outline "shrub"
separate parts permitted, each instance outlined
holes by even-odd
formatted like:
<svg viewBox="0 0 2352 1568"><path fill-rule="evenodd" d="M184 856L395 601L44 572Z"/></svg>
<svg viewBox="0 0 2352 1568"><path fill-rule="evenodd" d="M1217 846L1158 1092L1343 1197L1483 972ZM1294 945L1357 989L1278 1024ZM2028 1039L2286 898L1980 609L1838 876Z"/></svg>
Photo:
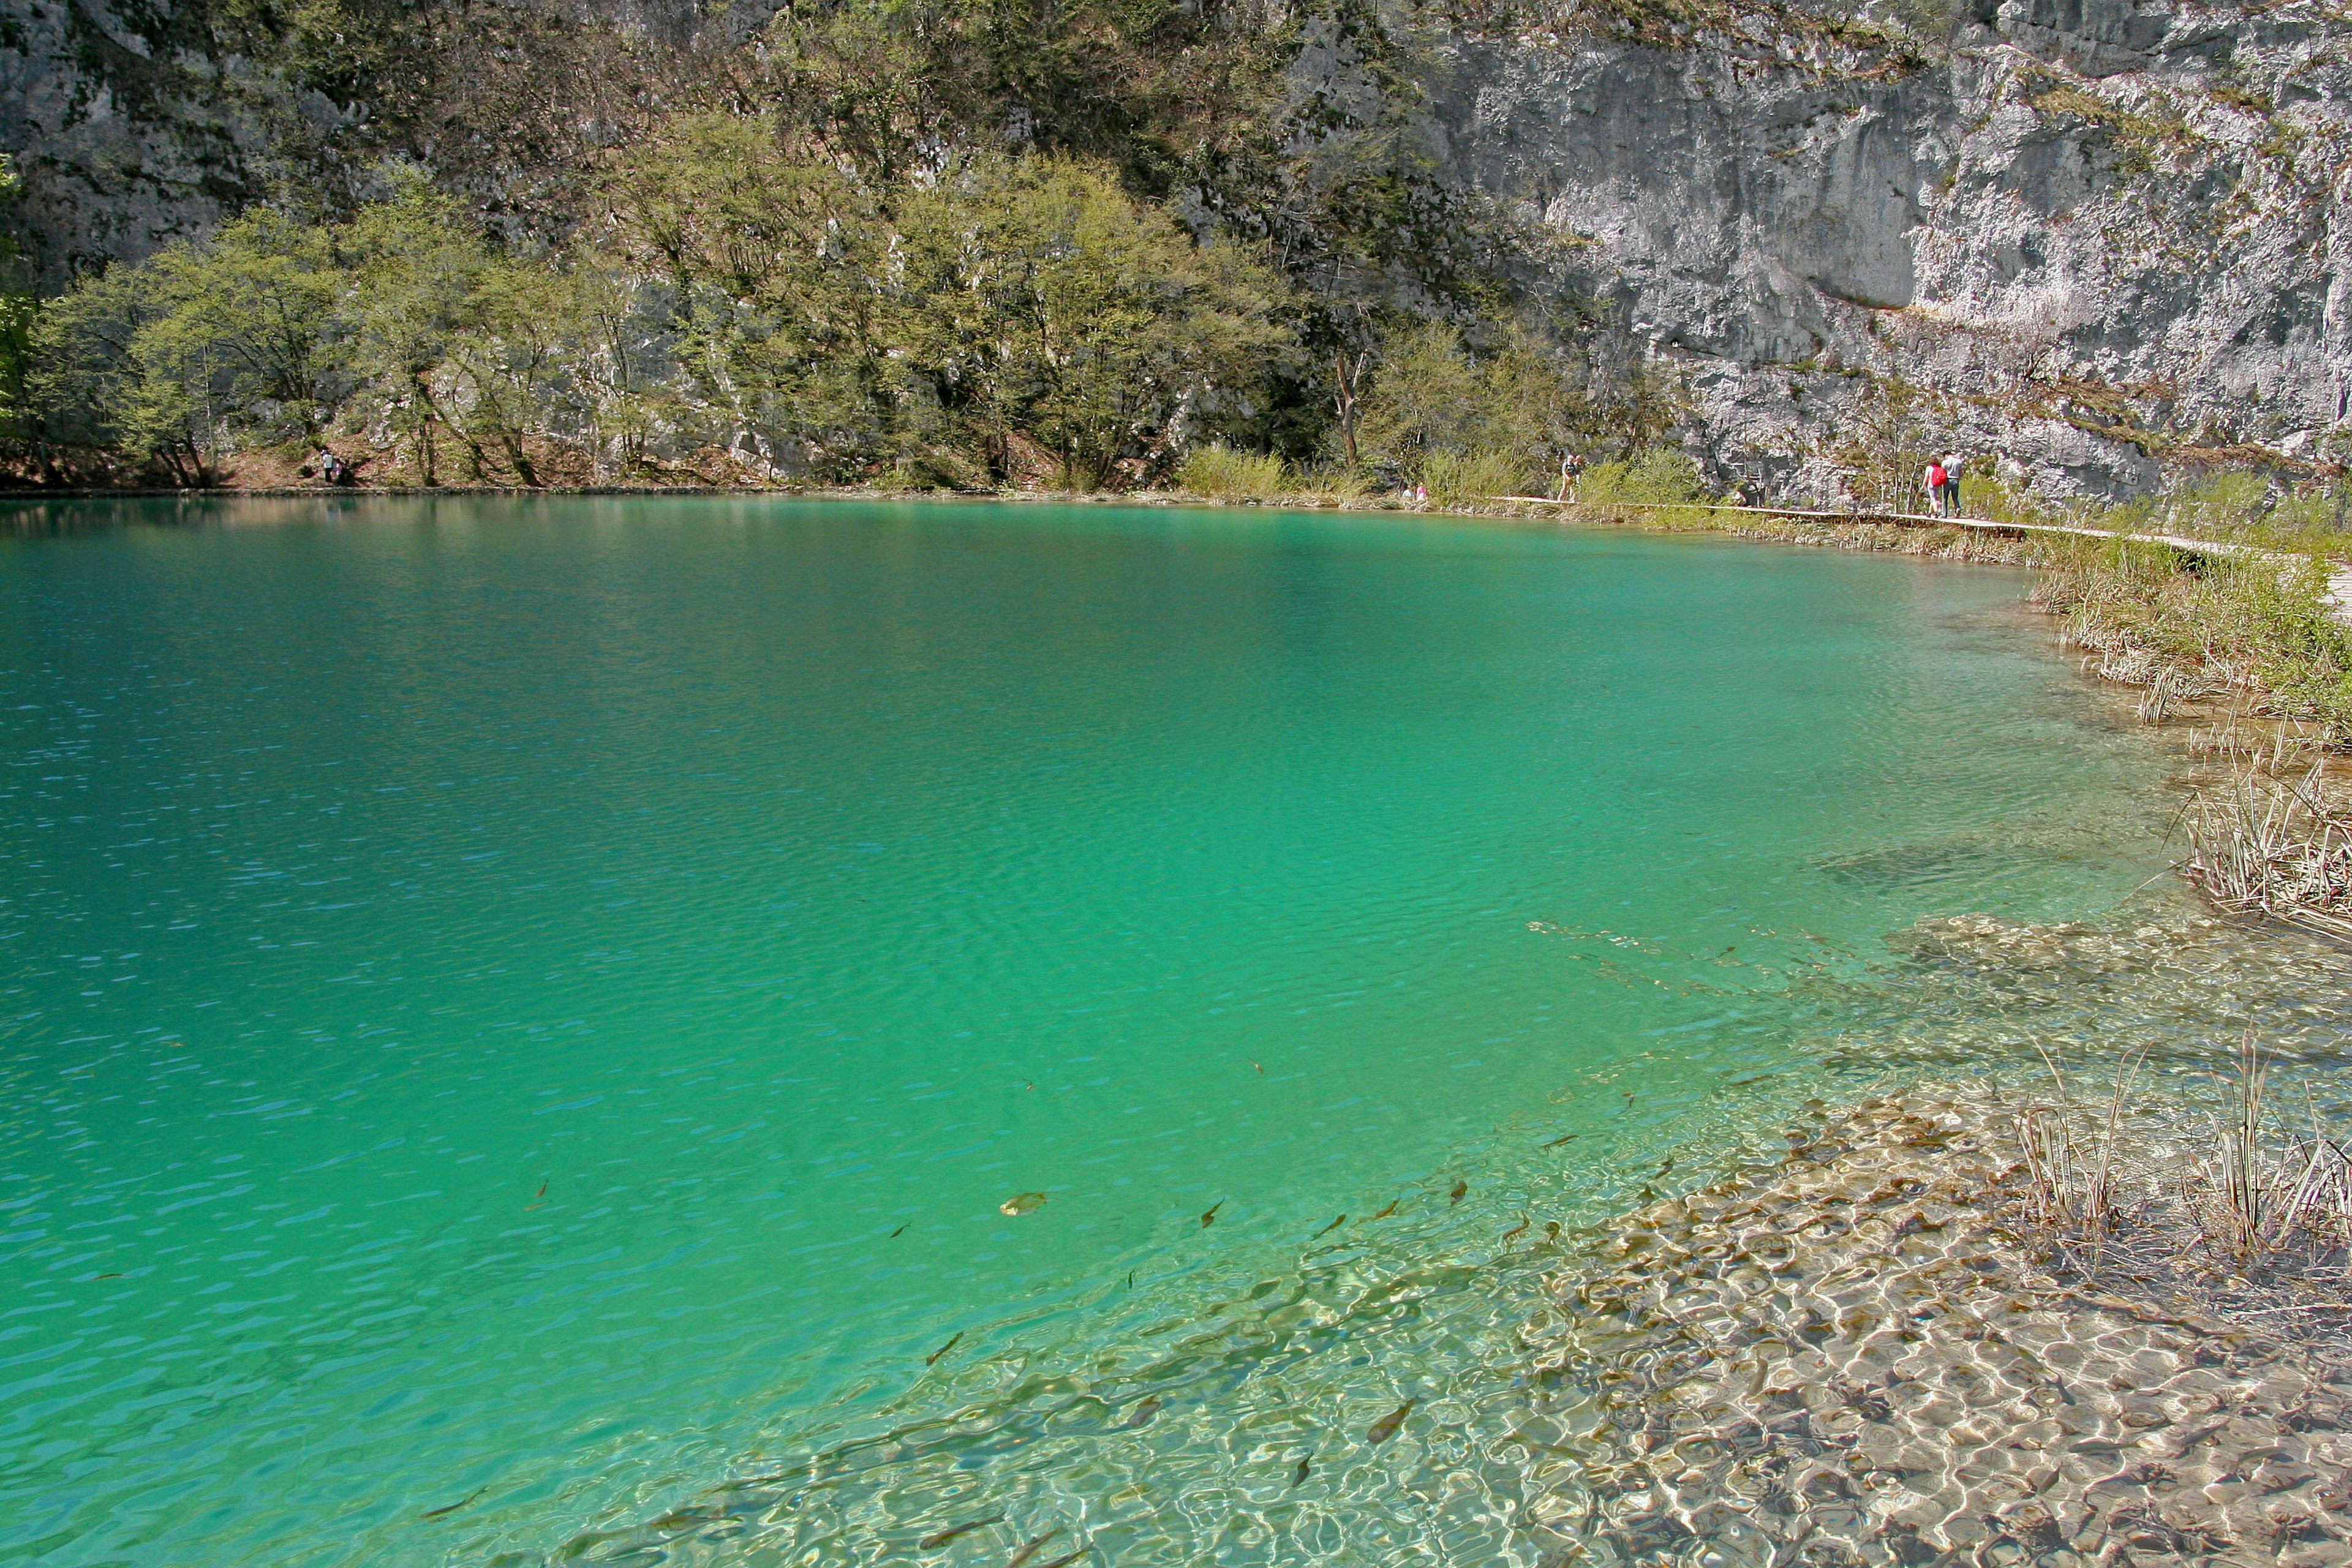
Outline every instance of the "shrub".
<svg viewBox="0 0 2352 1568"><path fill-rule="evenodd" d="M1274 500L1291 492L1292 476L1281 458L1237 452L1220 444L1195 448L1186 456L1176 475L1180 487L1189 493L1225 502Z"/></svg>
<svg viewBox="0 0 2352 1568"><path fill-rule="evenodd" d="M1490 452L1462 454L1433 452L1422 464L1421 481L1428 489L1430 501L1440 506L1458 506L1525 491L1525 475L1518 461L1507 454Z"/></svg>

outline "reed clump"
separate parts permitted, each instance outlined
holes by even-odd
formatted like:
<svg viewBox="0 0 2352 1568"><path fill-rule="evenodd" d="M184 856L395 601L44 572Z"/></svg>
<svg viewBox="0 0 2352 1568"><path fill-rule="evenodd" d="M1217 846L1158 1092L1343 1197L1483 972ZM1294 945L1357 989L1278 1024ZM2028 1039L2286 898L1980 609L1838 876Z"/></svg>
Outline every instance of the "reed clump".
<svg viewBox="0 0 2352 1568"><path fill-rule="evenodd" d="M2313 1108L2305 1131L2275 1125L2271 1079L2273 1064L2249 1031L2216 1074L2220 1105L2196 1128L2174 1107L2151 1105L2139 1091L2145 1054L2126 1057L2104 1103L2078 1103L2062 1070L2052 1061L2053 1097L2013 1112L2012 1128L2020 1149L2023 1215L2049 1245L2087 1276L2109 1275L2141 1285L2186 1271L2226 1297L2213 1305L2269 1313L2352 1310L2352 1147L2324 1131Z"/></svg>
<svg viewBox="0 0 2352 1568"><path fill-rule="evenodd" d="M2352 805L2329 794L2324 757L2295 776L2279 778L2257 762L2236 770L2220 784L2194 795L2184 816L2190 851L2183 868L2192 882L2217 904L2232 911L2264 915L2352 939Z"/></svg>

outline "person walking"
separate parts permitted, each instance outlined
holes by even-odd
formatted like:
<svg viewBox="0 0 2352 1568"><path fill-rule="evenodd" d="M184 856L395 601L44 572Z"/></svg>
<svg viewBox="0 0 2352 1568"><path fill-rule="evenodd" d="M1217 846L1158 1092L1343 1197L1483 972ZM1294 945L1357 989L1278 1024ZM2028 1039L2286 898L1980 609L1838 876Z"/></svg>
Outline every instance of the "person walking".
<svg viewBox="0 0 2352 1568"><path fill-rule="evenodd" d="M1960 486L1961 473L1961 460L1957 454L1947 454L1942 460L1945 476L1944 485L1945 516L1955 519L1961 515Z"/></svg>
<svg viewBox="0 0 2352 1568"><path fill-rule="evenodd" d="M1947 472L1939 460L1931 459L1927 465L1923 477L1923 488L1927 494L1930 516L1942 517Z"/></svg>
<svg viewBox="0 0 2352 1568"><path fill-rule="evenodd" d="M1575 500L1576 484L1583 465L1580 455L1570 452L1563 455L1560 464L1560 476L1558 500L1564 504Z"/></svg>

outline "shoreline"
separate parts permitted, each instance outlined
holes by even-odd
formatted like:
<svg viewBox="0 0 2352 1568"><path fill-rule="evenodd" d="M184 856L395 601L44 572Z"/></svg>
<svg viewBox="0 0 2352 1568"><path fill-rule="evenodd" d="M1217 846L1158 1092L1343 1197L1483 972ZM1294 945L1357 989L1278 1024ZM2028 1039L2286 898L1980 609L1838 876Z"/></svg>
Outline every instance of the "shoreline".
<svg viewBox="0 0 2352 1568"><path fill-rule="evenodd" d="M1782 1157L1611 1219L1555 1278L1560 1323L1527 1366L1549 1393L1517 1436L1537 1475L1560 1479L1529 1510L1556 1560L1633 1560L1671 1546L1752 1568L1811 1554L1822 1563L2042 1564L2277 1562L2302 1568L2352 1563L2347 1495L2323 1474L2351 1466L2352 1352L2278 1329L2243 1321L2199 1299L2122 1294L2060 1258L2020 1218L2026 1178L2000 1092L1950 1089L1922 1063L1907 1087L1810 1113L1805 1139ZM1923 519L1913 524L1761 517L1752 525L1663 529L1589 513L1558 524L1684 531L1993 564L2027 565L2032 542ZM1181 498L771 492L705 488L685 490L165 492L184 500L613 496L1219 506ZM1274 504L1267 510L1423 511L1464 519L1530 519L1519 511ZM2053 928L1996 933L2014 962ZM2067 955L2095 971L2108 959Z"/></svg>

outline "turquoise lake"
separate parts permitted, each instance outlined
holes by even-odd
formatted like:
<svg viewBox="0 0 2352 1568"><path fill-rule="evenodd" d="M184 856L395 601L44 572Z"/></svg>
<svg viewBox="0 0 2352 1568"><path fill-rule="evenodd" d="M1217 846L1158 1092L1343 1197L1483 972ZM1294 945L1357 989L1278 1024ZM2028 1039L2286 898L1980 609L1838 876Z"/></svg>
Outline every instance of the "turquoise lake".
<svg viewBox="0 0 2352 1568"><path fill-rule="evenodd" d="M662 499L57 504L16 512L0 560L0 1563L182 1565L1004 1561L1051 1528L1044 1563L1514 1562L1507 1455L1479 1436L1512 1379L1528 1248L1843 1082L1822 1057L1886 966L1886 936L1936 914L2095 919L2163 869L2167 760L2062 658L2013 571L1706 539L1371 514ZM1410 1398L1418 1415L1393 1443L1368 1443L1365 1424Z"/></svg>

